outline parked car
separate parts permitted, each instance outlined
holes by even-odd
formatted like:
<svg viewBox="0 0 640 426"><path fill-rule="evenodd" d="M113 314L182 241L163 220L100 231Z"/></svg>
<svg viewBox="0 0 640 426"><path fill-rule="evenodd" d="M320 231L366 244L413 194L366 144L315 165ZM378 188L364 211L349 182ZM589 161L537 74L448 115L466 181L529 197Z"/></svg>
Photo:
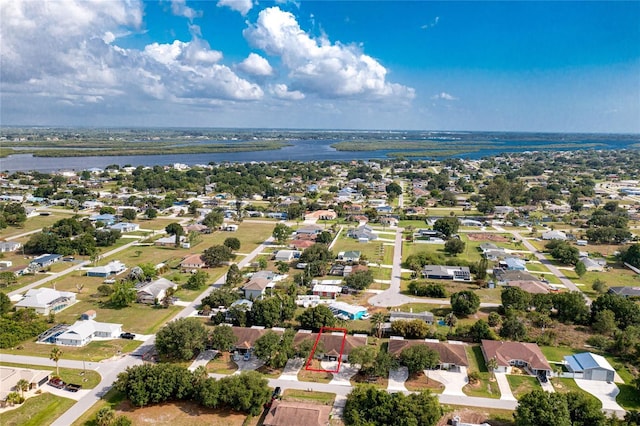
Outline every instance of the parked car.
<svg viewBox="0 0 640 426"><path fill-rule="evenodd" d="M69 383L65 386L65 390L66 390L70 392L76 392L81 389L82 386L81 385Z"/></svg>
<svg viewBox="0 0 640 426"><path fill-rule="evenodd" d="M135 334L127 332L125 332L120 334L120 338L124 339L133 340L136 336Z"/></svg>
<svg viewBox="0 0 640 426"><path fill-rule="evenodd" d="M251 356L252 355L248 352L246 352L243 357L244 361L249 361Z"/></svg>
<svg viewBox="0 0 640 426"><path fill-rule="evenodd" d="M282 390L280 386L276 387L272 395L272 399L276 399L280 397L282 392Z"/></svg>
<svg viewBox="0 0 640 426"><path fill-rule="evenodd" d="M63 381L59 378L53 378L49 380L48 384L53 387L59 389L61 389L65 387L65 382Z"/></svg>

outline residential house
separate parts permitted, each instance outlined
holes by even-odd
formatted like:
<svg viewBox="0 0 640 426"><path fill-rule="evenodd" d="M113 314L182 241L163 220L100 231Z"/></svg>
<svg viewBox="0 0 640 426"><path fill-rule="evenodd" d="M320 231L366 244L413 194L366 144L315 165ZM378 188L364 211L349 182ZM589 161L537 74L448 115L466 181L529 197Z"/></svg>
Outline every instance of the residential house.
<svg viewBox="0 0 640 426"><path fill-rule="evenodd" d="M12 241L3 241L1 242L0 243L0 253L10 252L14 252L22 248L22 244L18 242Z"/></svg>
<svg viewBox="0 0 640 426"><path fill-rule="evenodd" d="M23 309L34 309L38 314L47 315L52 312L58 312L68 307L76 302L76 293L59 291L49 288L39 288L35 289L29 289L24 296L15 306L16 310Z"/></svg>
<svg viewBox="0 0 640 426"><path fill-rule="evenodd" d="M177 290L178 286L176 283L164 278L158 278L158 279L149 283L145 283L137 288L137 302L147 304L158 304L166 297L168 289Z"/></svg>
<svg viewBox="0 0 640 426"><path fill-rule="evenodd" d="M367 242L375 240L379 237L374 233L373 228L367 225L363 225L354 229L350 229L347 234L350 237L356 239L360 242Z"/></svg>
<svg viewBox="0 0 640 426"><path fill-rule="evenodd" d="M277 261L289 262L300 257L301 253L300 251L294 250L290 250L284 249L286 250L280 250L276 252L274 259Z"/></svg>
<svg viewBox="0 0 640 426"><path fill-rule="evenodd" d="M156 240L155 239L154 245L164 247L175 247L177 235L171 235L169 236L160 238ZM181 244L187 242L187 238L184 236L179 236L179 241Z"/></svg>
<svg viewBox="0 0 640 426"><path fill-rule="evenodd" d="M565 241L567 240L567 236L564 232L556 230L552 230L546 232L542 234L542 239L547 240L558 240Z"/></svg>
<svg viewBox="0 0 640 426"><path fill-rule="evenodd" d="M225 321L232 324L235 319L234 312L238 310L245 312L251 311L253 304L253 302L247 299L240 299L233 302L225 312Z"/></svg>
<svg viewBox="0 0 640 426"><path fill-rule="evenodd" d="M116 260L108 263L107 265L94 267L87 270L87 276L92 277L97 277L106 278L112 275L116 275L124 272L127 268L121 261Z"/></svg>
<svg viewBox="0 0 640 426"><path fill-rule="evenodd" d="M606 260L603 258L597 258L581 257L579 261L584 265L587 271L596 271L601 272L605 270L606 264Z"/></svg>
<svg viewBox="0 0 640 426"><path fill-rule="evenodd" d="M293 426L297 425L314 426L324 426L330 424L330 414L332 410L332 406L300 402L284 401L276 399L272 402L262 423L265 426Z"/></svg>
<svg viewBox="0 0 640 426"><path fill-rule="evenodd" d="M551 375L551 367L543 354L537 344L533 343L487 340L481 340L481 348L485 361L495 358L498 366L495 371L510 374L513 367L517 367L529 372L534 375L547 376Z"/></svg>
<svg viewBox="0 0 640 426"><path fill-rule="evenodd" d="M191 225L183 226L183 228L187 234L190 232L206 233L210 232L210 228L205 225L201 224L189 224Z"/></svg>
<svg viewBox="0 0 640 426"><path fill-rule="evenodd" d="M96 215L93 215L89 218L91 222L100 222L104 224L105 226L109 226L113 225L116 221L116 216L112 214L100 214Z"/></svg>
<svg viewBox="0 0 640 426"><path fill-rule="evenodd" d="M236 338L235 348L234 349L240 353L244 353L252 351L257 340L269 331L269 329L259 326L254 326L249 328L245 327L239 327L233 326L232 329L233 333ZM280 335L284 333L284 328L272 328L270 330Z"/></svg>
<svg viewBox="0 0 640 426"><path fill-rule="evenodd" d="M536 280L512 280L505 284L505 287L517 287L528 293L533 294L546 294L550 292L550 287L546 283Z"/></svg>
<svg viewBox="0 0 640 426"><path fill-rule="evenodd" d="M244 292L244 296L246 299L255 300L263 298L268 288L271 292L280 276L270 271L258 271L252 275L250 279L242 288Z"/></svg>
<svg viewBox="0 0 640 426"><path fill-rule="evenodd" d="M119 337L122 332L122 325L118 324L97 322L93 320L77 321L63 332L55 337L55 343L61 345L81 347L87 344L95 338L108 339L114 339Z"/></svg>
<svg viewBox="0 0 640 426"><path fill-rule="evenodd" d="M53 264L62 260L62 255L56 254L45 254L32 260L28 266L28 270L35 272L40 271L47 268Z"/></svg>
<svg viewBox="0 0 640 426"><path fill-rule="evenodd" d="M537 278L528 272L522 271L514 271L506 270L499 268L493 269L493 274L496 281L499 285L507 285L511 281L537 281Z"/></svg>
<svg viewBox="0 0 640 426"><path fill-rule="evenodd" d="M587 352L577 354L564 356L565 365L570 372L573 373L575 378L581 378L587 380L604 381L613 382L615 377L615 370L603 356Z"/></svg>
<svg viewBox="0 0 640 426"><path fill-rule="evenodd" d="M295 231L296 236L305 235L313 236L317 236L319 234L323 231L323 228L319 226L315 225L307 225L302 227Z"/></svg>
<svg viewBox="0 0 640 426"><path fill-rule="evenodd" d="M460 222L461 226L474 227L482 227L483 225L483 223L479 221L470 219L461 219Z"/></svg>
<svg viewBox="0 0 640 426"><path fill-rule="evenodd" d="M304 217L305 220L335 220L338 216L336 212L332 210L316 210L318 211L307 212Z"/></svg>
<svg viewBox="0 0 640 426"><path fill-rule="evenodd" d="M198 269L206 267L206 264L203 259L201 254L191 254L183 259L181 263L180 262L180 267L184 269Z"/></svg>
<svg viewBox="0 0 640 426"><path fill-rule="evenodd" d="M398 225L399 221L397 218L388 216L389 217L381 217L377 220L381 225L386 226L394 227Z"/></svg>
<svg viewBox="0 0 640 426"><path fill-rule="evenodd" d="M314 245L315 244L315 240L302 239L295 239L289 243L289 247L297 251L300 251L310 247Z"/></svg>
<svg viewBox="0 0 640 426"><path fill-rule="evenodd" d="M0 366L0 408L5 405L8 394L12 392L19 392L17 385L19 381L26 380L28 384L28 390L36 390L48 382L52 373L52 371L21 368L16 367Z"/></svg>
<svg viewBox="0 0 640 426"><path fill-rule="evenodd" d="M354 320L362 319L368 315L367 308L361 306L353 305L343 302L334 302L329 305L329 309L333 312L336 317L341 318L347 319Z"/></svg>
<svg viewBox="0 0 640 426"><path fill-rule="evenodd" d="M434 323L434 316L431 312L423 311L425 312L415 313L411 312L391 311L389 322L400 321L409 321L417 319L423 320L426 323L430 325Z"/></svg>
<svg viewBox="0 0 640 426"><path fill-rule="evenodd" d="M421 272L423 278L430 279L439 279L459 281L471 281L471 275L468 267L460 266L432 265L425 265Z"/></svg>
<svg viewBox="0 0 640 426"><path fill-rule="evenodd" d="M412 346L421 345L425 346L435 351L439 354L439 368L447 370L451 370L458 371L462 368L468 367L469 363L466 352L466 345L459 342L441 342L437 340L430 339L420 340L406 340L401 337L392 336L389 340L388 347L388 352L395 357L399 356L403 350Z"/></svg>
<svg viewBox="0 0 640 426"><path fill-rule="evenodd" d="M92 320L96 318L97 314L95 310L88 310L81 314L81 320Z"/></svg>
<svg viewBox="0 0 640 426"><path fill-rule="evenodd" d="M312 294L322 297L326 297L334 299L340 294L342 290L342 286L331 285L315 284L312 289Z"/></svg>
<svg viewBox="0 0 640 426"><path fill-rule="evenodd" d="M345 262L349 262L353 263L355 262L359 262L361 256L361 252L359 251L346 251L342 252L339 252L337 258L337 259Z"/></svg>
<svg viewBox="0 0 640 426"><path fill-rule="evenodd" d="M613 286L615 287L610 287L608 291L609 293L618 295L622 297L640 297L640 287L618 286Z"/></svg>
<svg viewBox="0 0 640 426"><path fill-rule="evenodd" d="M134 232L139 230L139 225L134 223L125 222L121 222L109 226L110 229L114 230L118 230L123 233Z"/></svg>
<svg viewBox="0 0 640 426"><path fill-rule="evenodd" d="M353 349L367 344L367 336L362 334L346 335L342 332L322 332L318 339L318 333L312 333L308 330L299 330L294 337L294 347L298 347L303 341L307 340L318 341L318 346L322 351L317 350L314 354L314 358L331 361L338 361L347 362L349 355Z"/></svg>
<svg viewBox="0 0 640 426"><path fill-rule="evenodd" d="M499 263L499 266L507 270L526 271L526 262L522 259L514 257L508 257Z"/></svg>

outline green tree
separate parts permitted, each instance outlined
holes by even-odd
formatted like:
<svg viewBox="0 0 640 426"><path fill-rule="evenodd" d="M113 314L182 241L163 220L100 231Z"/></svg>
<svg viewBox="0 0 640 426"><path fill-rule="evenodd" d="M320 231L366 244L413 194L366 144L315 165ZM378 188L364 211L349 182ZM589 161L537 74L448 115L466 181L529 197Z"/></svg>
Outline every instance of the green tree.
<svg viewBox="0 0 640 426"><path fill-rule="evenodd" d="M301 313L297 318L300 323L301 328L315 330L319 330L322 326L333 327L336 323L336 319L332 311L325 305L321 304L314 307L308 308Z"/></svg>
<svg viewBox="0 0 640 426"><path fill-rule="evenodd" d="M360 365L360 369L366 374L372 369L376 361L378 350L376 347L368 345L353 348L349 355L349 363L353 365L354 364Z"/></svg>
<svg viewBox="0 0 640 426"><path fill-rule="evenodd" d="M59 376L59 366L58 364L63 354L63 352L58 346L54 346L51 351L50 354L50 360L54 361L56 365L56 375Z"/></svg>
<svg viewBox="0 0 640 426"><path fill-rule="evenodd" d="M490 327L494 327L498 326L501 322L502 320L501 315L494 311L489 314L488 319L488 323Z"/></svg>
<svg viewBox="0 0 640 426"><path fill-rule="evenodd" d="M263 326L270 328L281 324L282 301L277 297L266 297L268 298L259 299L254 301L251 310L251 324Z"/></svg>
<svg viewBox="0 0 640 426"><path fill-rule="evenodd" d="M405 348L400 354L400 363L408 368L409 374L415 374L426 369L433 369L439 364L440 360L439 353L425 345L415 345Z"/></svg>
<svg viewBox="0 0 640 426"><path fill-rule="evenodd" d="M437 220L434 224L433 229L440 232L445 235L446 239L450 237L458 231L460 223L456 217L445 217Z"/></svg>
<svg viewBox="0 0 640 426"><path fill-rule="evenodd" d="M382 326L384 325L386 317L384 313L380 312L376 312L372 315L371 316L370 321L375 331L375 335L379 338L383 337L382 336Z"/></svg>
<svg viewBox="0 0 640 426"><path fill-rule="evenodd" d="M0 316L4 315L9 312L11 311L12 307L11 301L9 297L4 293L0 291Z"/></svg>
<svg viewBox="0 0 640 426"><path fill-rule="evenodd" d="M373 276L371 270L364 270L355 272L346 277L345 284L350 287L359 290L363 290L369 287L374 281Z"/></svg>
<svg viewBox="0 0 640 426"><path fill-rule="evenodd" d="M503 306L505 310L513 309L516 310L523 311L527 310L530 304L531 300L531 295L518 287L507 287L502 290L501 295L501 301Z"/></svg>
<svg viewBox="0 0 640 426"><path fill-rule="evenodd" d="M16 274L10 271L2 271L4 272L0 272L0 285L5 287L17 283L17 279Z"/></svg>
<svg viewBox="0 0 640 426"><path fill-rule="evenodd" d="M135 209L124 209L121 214L123 218L129 221L133 221L136 219L137 215L137 213Z"/></svg>
<svg viewBox="0 0 640 426"><path fill-rule="evenodd" d="M220 379L220 388L223 390L220 397L221 403L233 410L245 412L254 416L259 415L264 409L264 404L268 402L272 393L267 380L262 374L254 371L248 371L240 374L230 376Z"/></svg>
<svg viewBox="0 0 640 426"><path fill-rule="evenodd" d="M243 276L236 263L231 264L226 275L225 282L225 286L235 287L242 283L244 280Z"/></svg>
<svg viewBox="0 0 640 426"><path fill-rule="evenodd" d="M101 408L98 412L96 416L96 422L98 426L111 426L115 418L115 411L109 407L106 406Z"/></svg>
<svg viewBox="0 0 640 426"><path fill-rule="evenodd" d="M212 211L205 216L202 221L202 224L206 226L211 229L214 229L218 227L223 223L224 219L224 214L219 211Z"/></svg>
<svg viewBox="0 0 640 426"><path fill-rule="evenodd" d="M279 368L284 366L289 358L294 355L295 351L293 345L293 338L296 332L292 329L287 329L282 336L275 332L270 330L256 340L254 347L254 352L257 357L265 362L266 365L272 367Z"/></svg>
<svg viewBox="0 0 640 426"><path fill-rule="evenodd" d="M553 302L556 309L556 315L559 321L567 323L583 324L587 324L590 319L589 307L586 305L584 295L580 292L564 292L553 295Z"/></svg>
<svg viewBox="0 0 640 426"><path fill-rule="evenodd" d="M549 393L542 390L535 390L522 396L518 401L518 405L514 414L515 422L518 426L571 426L571 420L566 400L566 395L559 393Z"/></svg>
<svg viewBox="0 0 640 426"><path fill-rule="evenodd" d="M607 309L598 311L593 315L592 328L595 332L605 335L612 335L617 328L615 318L615 314L610 310Z"/></svg>
<svg viewBox="0 0 640 426"><path fill-rule="evenodd" d="M391 199L394 199L398 197L402 194L402 187L398 184L394 182L390 182L385 188L386 192Z"/></svg>
<svg viewBox="0 0 640 426"><path fill-rule="evenodd" d="M15 386L21 393L22 398L24 399L24 393L28 390L30 385L29 383L30 382L25 379L22 379L18 380Z"/></svg>
<svg viewBox="0 0 640 426"><path fill-rule="evenodd" d="M277 271L281 274L286 274L290 269L290 267L288 263L283 261L277 261L276 264Z"/></svg>
<svg viewBox="0 0 640 426"><path fill-rule="evenodd" d="M476 279L479 280L485 280L487 276L488 263L487 259L483 257L478 263L477 266Z"/></svg>
<svg viewBox="0 0 640 426"><path fill-rule="evenodd" d="M640 244L636 243L637 244L632 244L629 248L623 251L620 256L620 259L624 262L628 263L637 268L640 268Z"/></svg>
<svg viewBox="0 0 640 426"><path fill-rule="evenodd" d="M465 290L460 292L452 294L450 300L453 313L466 316L474 314L478 309L480 305L480 300L478 296L473 291Z"/></svg>
<svg viewBox="0 0 640 426"><path fill-rule="evenodd" d="M581 392L577 392L571 391L566 394L567 406L568 408L572 426L605 426L606 422L606 418L600 407L600 403L595 399Z"/></svg>
<svg viewBox="0 0 640 426"><path fill-rule="evenodd" d="M521 319L516 316L512 314L513 315L508 315L506 319L502 323L500 330L500 335L501 337L517 341L525 341L527 334L527 330L526 326Z"/></svg>
<svg viewBox="0 0 640 426"><path fill-rule="evenodd" d="M117 308L121 308L126 307L132 304L136 299L137 295L136 290L134 286L131 282L126 280L122 280L113 284L112 291L109 302L112 307Z"/></svg>
<svg viewBox="0 0 640 426"><path fill-rule="evenodd" d="M451 238L445 242L444 249L445 253L455 256L456 255L464 252L466 245L466 243L461 240L457 238Z"/></svg>
<svg viewBox="0 0 640 426"><path fill-rule="evenodd" d="M191 290L200 290L206 286L206 282L208 278L208 274L203 271L198 271L194 274L191 274L187 281L183 286L185 288Z"/></svg>
<svg viewBox="0 0 640 426"><path fill-rule="evenodd" d="M223 245L233 250L239 250L241 246L241 243L239 239L234 237L229 237L224 240Z"/></svg>
<svg viewBox="0 0 640 426"><path fill-rule="evenodd" d="M226 325L219 325L214 328L209 337L209 342L211 346L215 349L222 351L229 351L237 341L237 337L234 335L233 330L230 326Z"/></svg>
<svg viewBox="0 0 640 426"><path fill-rule="evenodd" d="M288 226L284 225L286 224L278 223L274 228L272 235L278 244L282 244L288 239L291 234L292 230Z"/></svg>
<svg viewBox="0 0 640 426"><path fill-rule="evenodd" d="M169 322L157 332L155 345L159 355L166 359L182 361L190 360L205 348L205 344L207 337L207 332L202 322L195 318L182 318Z"/></svg>
<svg viewBox="0 0 640 426"><path fill-rule="evenodd" d="M490 327L488 323L481 318L470 327L469 332L470 337L472 338L474 342L479 342L482 340L495 340L496 337L493 331Z"/></svg>
<svg viewBox="0 0 640 426"><path fill-rule="evenodd" d="M147 219L153 219L157 218L158 214L158 211L154 208L148 208L145 212Z"/></svg>
<svg viewBox="0 0 640 426"><path fill-rule="evenodd" d="M209 248L204 251L202 255L202 258L207 266L212 268L214 267L221 266L223 262L227 262L235 257L230 248L223 245L217 245Z"/></svg>
<svg viewBox="0 0 640 426"><path fill-rule="evenodd" d="M202 203L198 200L193 200L189 205L188 212L193 216L198 216L198 209L200 209L203 207Z"/></svg>
<svg viewBox="0 0 640 426"><path fill-rule="evenodd" d="M576 274L580 277L583 277L584 275L587 271L586 267L583 262L579 261L575 266L574 270Z"/></svg>
<svg viewBox="0 0 640 426"><path fill-rule="evenodd" d="M552 242L547 243L545 247L549 250L552 257L560 262L564 264L575 265L579 260L579 250L565 241L555 240L550 241Z"/></svg>
<svg viewBox="0 0 640 426"><path fill-rule="evenodd" d="M178 223L174 222L166 226L165 230L167 234L171 236L175 236L175 245L177 248L180 244L180 237L184 235L184 230L182 226Z"/></svg>

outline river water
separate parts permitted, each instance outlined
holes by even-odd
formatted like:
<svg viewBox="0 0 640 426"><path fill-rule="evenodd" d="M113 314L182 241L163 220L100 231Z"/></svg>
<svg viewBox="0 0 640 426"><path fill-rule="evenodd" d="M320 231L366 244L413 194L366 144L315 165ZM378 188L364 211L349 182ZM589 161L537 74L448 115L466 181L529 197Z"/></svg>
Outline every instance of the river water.
<svg viewBox="0 0 640 426"><path fill-rule="evenodd" d="M0 158L0 171L28 171L32 170L46 172L61 170L83 170L93 168L104 168L109 165L116 164L120 166L128 165L139 166L169 165L179 163L190 165L226 162L279 161L321 161L325 160L338 161L364 160L371 159L389 159L387 153L401 151L397 149L369 151L338 151L331 147L336 140L310 140L288 141L292 145L276 150L226 153L164 155L112 156L60 157L34 157L30 154L17 154L4 158ZM522 140L507 141L500 149L484 149L455 156L474 159L495 155L504 152L522 152L527 150L527 144ZM602 136L598 137L599 149L617 149L626 148L633 144L638 142L638 135L627 138L612 137L610 141L603 141ZM549 144L558 143L556 139L547 141ZM541 146L540 141L536 141L536 146ZM586 137L584 143L591 142Z"/></svg>

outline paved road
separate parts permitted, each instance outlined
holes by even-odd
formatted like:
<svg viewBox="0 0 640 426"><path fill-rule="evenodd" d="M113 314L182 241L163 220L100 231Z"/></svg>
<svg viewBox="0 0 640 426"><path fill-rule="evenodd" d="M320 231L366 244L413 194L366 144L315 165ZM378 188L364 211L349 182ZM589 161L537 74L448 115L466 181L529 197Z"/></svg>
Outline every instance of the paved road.
<svg viewBox="0 0 640 426"><path fill-rule="evenodd" d="M516 230L506 230L503 228L495 225L492 227L501 232L511 233L514 237L523 242L524 246L530 251L531 251L538 260L554 274L569 291L581 292L585 298L586 304L591 306L592 300L585 296L577 286L570 280L555 266L540 252L526 239L521 236Z"/></svg>
<svg viewBox="0 0 640 426"><path fill-rule="evenodd" d="M46 283L57 279L74 271L86 266L91 263L88 261L83 261L75 265L60 272L48 275L44 278L35 282L22 287L21 288L8 293L9 297L18 295L23 293L30 289L41 286ZM113 255L130 247L138 243L141 238L137 238L136 240L114 249L101 255L104 258Z"/></svg>

